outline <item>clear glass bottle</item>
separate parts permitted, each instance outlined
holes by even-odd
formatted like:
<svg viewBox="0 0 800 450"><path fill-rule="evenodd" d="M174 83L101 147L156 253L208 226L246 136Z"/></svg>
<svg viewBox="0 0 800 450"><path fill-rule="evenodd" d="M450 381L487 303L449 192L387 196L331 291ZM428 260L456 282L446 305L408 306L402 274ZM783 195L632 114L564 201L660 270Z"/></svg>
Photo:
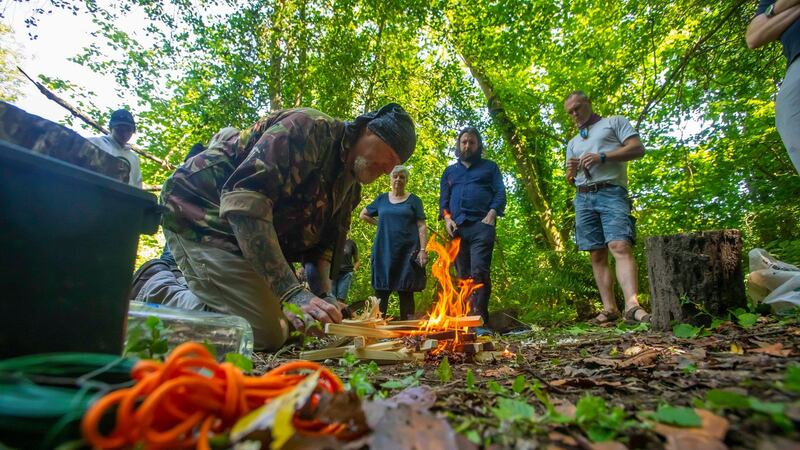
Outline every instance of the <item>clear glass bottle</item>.
<svg viewBox="0 0 800 450"><path fill-rule="evenodd" d="M250 324L243 318L236 316L210 312L186 310L156 304L131 301L129 311L126 332L126 341L131 337L133 330L144 327L148 317L153 316L158 317L167 331L166 335L169 351L182 343L192 341L211 344L215 350L218 359L223 361L226 353L237 353L250 358L253 350L253 333Z"/></svg>

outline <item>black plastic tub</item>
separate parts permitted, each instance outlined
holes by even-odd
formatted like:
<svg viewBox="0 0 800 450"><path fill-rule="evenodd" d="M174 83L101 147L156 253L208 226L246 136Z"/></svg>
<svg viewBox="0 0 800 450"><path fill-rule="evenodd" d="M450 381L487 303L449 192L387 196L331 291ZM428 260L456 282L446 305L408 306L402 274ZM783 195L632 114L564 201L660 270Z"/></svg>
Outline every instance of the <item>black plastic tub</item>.
<svg viewBox="0 0 800 450"><path fill-rule="evenodd" d="M29 354L68 351L110 353L121 353L129 294L139 235L155 233L160 220L160 210L154 195L94 172L48 157L33 153L18 146L0 140L0 358Z"/></svg>

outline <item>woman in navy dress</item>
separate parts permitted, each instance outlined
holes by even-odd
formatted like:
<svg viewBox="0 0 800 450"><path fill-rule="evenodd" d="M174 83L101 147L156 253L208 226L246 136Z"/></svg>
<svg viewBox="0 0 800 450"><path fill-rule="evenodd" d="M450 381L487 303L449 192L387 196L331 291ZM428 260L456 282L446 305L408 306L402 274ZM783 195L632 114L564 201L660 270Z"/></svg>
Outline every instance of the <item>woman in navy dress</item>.
<svg viewBox="0 0 800 450"><path fill-rule="evenodd" d="M425 248L427 241L427 233L426 220L421 200L417 195L405 191L409 175L408 169L404 166L395 166L390 175L391 191L380 195L360 213L360 219L377 226L377 232L372 248L371 258L372 272L372 285L376 295L380 300L380 310L385 315L387 311L389 296L394 291L399 292L401 321L413 318L415 307L413 293L424 290L426 281L425 270L428 258Z"/></svg>

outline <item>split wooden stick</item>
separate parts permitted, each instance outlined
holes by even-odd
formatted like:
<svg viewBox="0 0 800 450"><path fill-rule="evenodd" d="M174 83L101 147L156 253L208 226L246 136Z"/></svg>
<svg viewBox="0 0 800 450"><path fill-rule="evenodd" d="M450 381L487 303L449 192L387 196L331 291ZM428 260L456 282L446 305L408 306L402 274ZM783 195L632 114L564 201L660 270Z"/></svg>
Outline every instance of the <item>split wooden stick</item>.
<svg viewBox="0 0 800 450"><path fill-rule="evenodd" d="M395 331L378 329L370 327L364 326L340 324L330 323L325 324L325 333L327 334L341 336L359 336L375 338L397 338L403 336L403 333Z"/></svg>

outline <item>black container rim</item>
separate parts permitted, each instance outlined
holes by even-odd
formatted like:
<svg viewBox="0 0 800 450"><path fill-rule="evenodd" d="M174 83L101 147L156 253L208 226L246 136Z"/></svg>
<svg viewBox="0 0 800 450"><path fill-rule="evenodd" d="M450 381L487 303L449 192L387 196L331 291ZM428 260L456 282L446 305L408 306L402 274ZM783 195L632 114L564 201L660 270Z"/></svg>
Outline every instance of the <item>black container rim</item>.
<svg viewBox="0 0 800 450"><path fill-rule="evenodd" d="M6 161L13 164L29 167L37 171L47 170L49 174L65 177L93 185L99 188L129 198L125 200L132 200L142 203L147 207L157 207L157 197L150 193L107 176L55 158L37 153L16 144L0 139L0 161Z"/></svg>

